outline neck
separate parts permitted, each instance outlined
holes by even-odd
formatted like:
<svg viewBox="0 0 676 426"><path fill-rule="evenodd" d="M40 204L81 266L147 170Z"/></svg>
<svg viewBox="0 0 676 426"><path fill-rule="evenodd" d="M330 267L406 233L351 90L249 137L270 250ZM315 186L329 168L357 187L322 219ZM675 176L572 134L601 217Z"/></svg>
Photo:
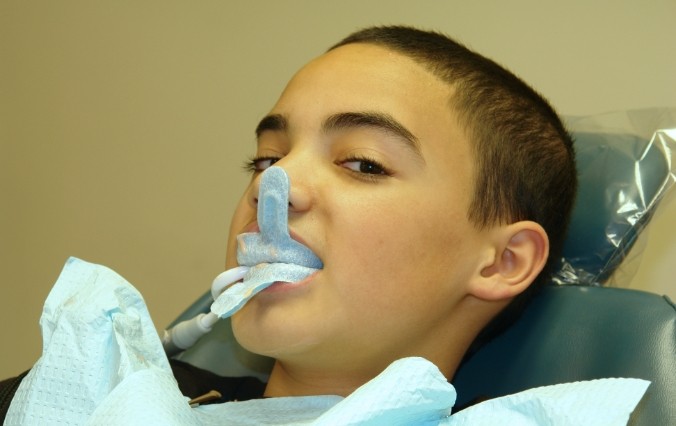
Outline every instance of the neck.
<svg viewBox="0 0 676 426"><path fill-rule="evenodd" d="M377 374L362 374L348 371L344 369L333 374L324 370L315 371L305 368L295 368L287 363L276 361L272 370L264 395L268 397L297 396L332 395L347 396L359 387L373 378Z"/></svg>
<svg viewBox="0 0 676 426"><path fill-rule="evenodd" d="M470 313L452 317L437 328L417 339L412 338L409 344L410 351L389 351L384 346L371 347L371 351L365 349L348 351L338 359L334 356L323 357L315 353L312 357L302 357L291 360L276 361L265 391L266 397L329 395L347 396L382 372L390 363L400 358L416 356L425 358L436 365L445 377L452 378L467 349L486 321L482 315L477 319L476 311L480 310L481 304L473 299L462 304L462 309L469 309ZM457 327L460 322L464 327ZM496 313L490 310L491 316Z"/></svg>

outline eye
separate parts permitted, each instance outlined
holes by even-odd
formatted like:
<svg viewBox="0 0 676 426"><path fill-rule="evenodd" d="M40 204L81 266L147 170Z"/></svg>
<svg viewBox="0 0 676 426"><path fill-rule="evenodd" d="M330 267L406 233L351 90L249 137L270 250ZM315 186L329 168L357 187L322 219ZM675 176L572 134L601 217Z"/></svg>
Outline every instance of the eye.
<svg viewBox="0 0 676 426"><path fill-rule="evenodd" d="M361 157L355 157L344 160L340 165L354 172L365 175L370 175L369 177L385 177L392 174L383 166L378 162L372 159Z"/></svg>
<svg viewBox="0 0 676 426"><path fill-rule="evenodd" d="M262 172L280 160L280 158L274 157L253 157L245 162L244 169L252 173Z"/></svg>

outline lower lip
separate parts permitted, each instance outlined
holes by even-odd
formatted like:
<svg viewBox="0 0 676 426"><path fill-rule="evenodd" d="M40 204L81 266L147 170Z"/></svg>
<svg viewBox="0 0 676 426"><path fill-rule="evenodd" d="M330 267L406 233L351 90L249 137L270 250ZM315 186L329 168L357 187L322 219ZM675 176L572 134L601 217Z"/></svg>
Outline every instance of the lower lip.
<svg viewBox="0 0 676 426"><path fill-rule="evenodd" d="M297 290L309 286L312 281L319 271L312 274L304 279L300 281L296 282L281 282L279 281L275 282L263 290L261 293L284 293Z"/></svg>

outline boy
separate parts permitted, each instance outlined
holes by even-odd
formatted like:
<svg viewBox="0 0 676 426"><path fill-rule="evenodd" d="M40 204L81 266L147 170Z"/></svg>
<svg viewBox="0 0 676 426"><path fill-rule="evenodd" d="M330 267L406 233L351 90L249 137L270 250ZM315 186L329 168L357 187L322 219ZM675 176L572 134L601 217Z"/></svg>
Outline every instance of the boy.
<svg viewBox="0 0 676 426"><path fill-rule="evenodd" d="M482 330L490 337L535 289L545 282L552 261L558 257L577 186L572 140L548 103L511 73L443 36L404 27L371 28L353 34L301 69L257 128L258 148L250 167L255 175L232 220L226 266L235 267L235 236L255 227L258 174L273 164L283 167L290 177L289 226L293 236L311 248L322 260L325 268L306 282L259 294L231 319L235 336L246 349L277 359L264 395L273 396L331 394L348 395L397 359L415 355L429 359L451 380L460 361Z"/></svg>
<svg viewBox="0 0 676 426"><path fill-rule="evenodd" d="M249 301L232 319L234 334L244 348L276 359L268 384L257 384L248 379L222 380L175 361L173 367L184 394L198 393L205 387L221 387L226 400L288 396L349 395L401 358L420 357L432 361L449 381L466 353L505 327L530 295L547 280L552 261L559 256L575 193L576 176L571 138L548 103L511 73L442 35L404 27L370 28L353 34L301 69L257 128L257 151L249 166L254 176L236 211L231 224L226 267L236 267L236 235L256 231L259 174L274 164L284 169L291 182L288 225L292 237L311 249L323 262L323 270L300 282L273 286Z"/></svg>

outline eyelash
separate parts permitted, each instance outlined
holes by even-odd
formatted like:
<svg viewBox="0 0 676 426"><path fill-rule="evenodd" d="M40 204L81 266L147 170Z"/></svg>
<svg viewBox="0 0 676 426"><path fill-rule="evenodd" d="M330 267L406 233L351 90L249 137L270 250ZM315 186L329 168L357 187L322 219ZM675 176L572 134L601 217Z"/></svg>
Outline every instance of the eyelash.
<svg viewBox="0 0 676 426"><path fill-rule="evenodd" d="M349 172L356 176L357 178L372 182L376 182L382 179L392 176L392 172L378 161L367 156L361 155L354 155L340 161L339 165L342 165L346 163L359 162L368 164L381 171L378 173L370 173L358 171L346 168Z"/></svg>
<svg viewBox="0 0 676 426"><path fill-rule="evenodd" d="M392 176L392 172L375 159L360 155L355 155L350 157L343 159L335 164L343 166L346 163L359 162L366 163L381 171L380 173L370 173L354 170L344 167L348 171L360 179L373 182ZM243 168L248 172L252 174L259 173L265 170L267 167L261 168L259 164L264 161L271 161L270 166L274 165L281 158L264 156L258 157L254 156L244 162Z"/></svg>
<svg viewBox="0 0 676 426"><path fill-rule="evenodd" d="M260 157L255 156L246 160L243 167L246 171L252 174L256 173L261 172L266 169L260 169L258 164L263 161L271 161L270 167L271 166L281 159L277 157L260 156Z"/></svg>

